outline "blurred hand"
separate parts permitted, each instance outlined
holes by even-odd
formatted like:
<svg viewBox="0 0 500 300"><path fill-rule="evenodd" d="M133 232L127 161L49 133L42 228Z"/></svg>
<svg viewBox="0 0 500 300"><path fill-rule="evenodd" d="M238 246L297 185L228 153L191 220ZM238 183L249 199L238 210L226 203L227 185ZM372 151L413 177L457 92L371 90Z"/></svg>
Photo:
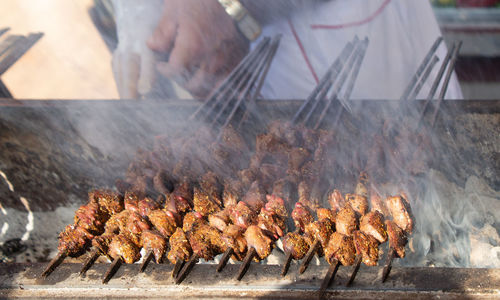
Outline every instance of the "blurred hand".
<svg viewBox="0 0 500 300"><path fill-rule="evenodd" d="M158 62L157 69L163 75L173 80L197 97L201 98L207 96L217 84L227 76L230 72L243 58L248 52L249 44L246 38L240 34L233 21L226 13L217 0L165 0L163 12L160 23L146 44L150 49L169 58L163 62Z"/></svg>

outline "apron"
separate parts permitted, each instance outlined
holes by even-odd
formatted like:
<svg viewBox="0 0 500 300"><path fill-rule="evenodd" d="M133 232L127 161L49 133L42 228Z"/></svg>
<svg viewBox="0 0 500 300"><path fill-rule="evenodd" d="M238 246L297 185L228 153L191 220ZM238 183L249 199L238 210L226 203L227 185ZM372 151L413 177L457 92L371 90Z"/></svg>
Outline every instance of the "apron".
<svg viewBox="0 0 500 300"><path fill-rule="evenodd" d="M270 24L263 29L263 36L273 36L277 34L284 34L281 43L261 93L265 99L303 99L307 97L346 44L358 35L360 39L368 36L370 43L352 94L351 99L399 99L435 40L441 33L429 1L387 0L336 0L334 1L320 1L306 9L298 10L288 19L282 19ZM425 99L447 51L446 45L442 42L436 53L440 60L420 91L417 99ZM453 74L445 99L459 99L463 97L456 75Z"/></svg>

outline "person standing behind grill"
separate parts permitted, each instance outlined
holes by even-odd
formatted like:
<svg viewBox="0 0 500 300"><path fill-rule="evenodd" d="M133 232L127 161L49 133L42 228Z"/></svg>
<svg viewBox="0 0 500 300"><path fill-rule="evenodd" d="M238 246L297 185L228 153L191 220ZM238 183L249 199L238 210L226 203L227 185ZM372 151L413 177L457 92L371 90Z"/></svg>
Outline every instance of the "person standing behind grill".
<svg viewBox="0 0 500 300"><path fill-rule="evenodd" d="M149 62L155 65L158 73L183 87L196 97L203 98L238 64L252 46L256 44L261 27L263 36L283 35L282 41L262 91L262 96L267 99L291 99L306 98L348 41L356 35L362 38L366 36L370 39L370 44L352 96L355 99L398 99L436 38L441 35L429 1L385 0L272 0L164 0L160 21L146 42L148 51L154 52L157 60ZM463 98L457 79L453 76L446 99ZM121 93L122 97L136 97L145 92L126 85L127 94ZM425 97L433 80L428 80L418 96ZM437 52L441 62L446 54L446 46L441 45ZM117 19L118 33L127 23L127 18ZM129 83L145 79L135 74ZM133 61L136 68L143 70L148 68ZM132 62L121 59L122 68ZM436 78L437 66L429 78ZM115 4L124 5L124 0L117 0ZM125 50L121 49L114 56L122 55ZM119 89L124 91L124 86L118 82Z"/></svg>

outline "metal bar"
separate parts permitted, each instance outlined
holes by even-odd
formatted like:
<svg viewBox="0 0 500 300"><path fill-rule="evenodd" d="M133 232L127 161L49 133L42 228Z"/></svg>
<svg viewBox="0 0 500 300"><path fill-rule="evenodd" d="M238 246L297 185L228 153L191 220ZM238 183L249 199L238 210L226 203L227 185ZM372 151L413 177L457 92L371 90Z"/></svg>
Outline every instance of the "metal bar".
<svg viewBox="0 0 500 300"><path fill-rule="evenodd" d="M26 40L16 46L14 46L14 50L11 50L7 57L3 59L0 63L0 75L6 72L11 66L17 62L17 60L23 56L43 35L42 33L37 33L35 34L30 34L26 39Z"/></svg>
<svg viewBox="0 0 500 300"><path fill-rule="evenodd" d="M7 87L1 79L0 80L0 98L7 98L12 99L13 97L11 93L10 92Z"/></svg>
<svg viewBox="0 0 500 300"><path fill-rule="evenodd" d="M408 97L414 88L420 77L426 68L427 65L432 58L438 47L442 41L443 39L442 37L438 37L423 60L416 72L410 81L403 94L400 99L400 100L405 101L409 98Z"/></svg>
<svg viewBox="0 0 500 300"><path fill-rule="evenodd" d="M364 41L363 47L360 56L356 62L356 64L352 73L350 79L349 83L347 87L343 98L347 101L349 101L356 81L358 76L368 48L369 42L370 42L368 38L366 37Z"/></svg>
<svg viewBox="0 0 500 300"><path fill-rule="evenodd" d="M8 27L6 28L4 28L0 29L0 37L4 34L10 30L10 28Z"/></svg>
<svg viewBox="0 0 500 300"><path fill-rule="evenodd" d="M414 89L410 95L407 101L411 101L415 100L424 84L437 63L438 63L439 59L437 56L434 56L428 65L424 73L420 79L419 77L419 80Z"/></svg>

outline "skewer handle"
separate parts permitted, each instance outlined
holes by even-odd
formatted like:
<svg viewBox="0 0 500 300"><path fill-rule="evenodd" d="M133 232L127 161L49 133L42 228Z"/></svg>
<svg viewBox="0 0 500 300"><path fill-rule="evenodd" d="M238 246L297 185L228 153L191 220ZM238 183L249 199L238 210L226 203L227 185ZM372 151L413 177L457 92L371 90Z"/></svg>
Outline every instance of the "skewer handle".
<svg viewBox="0 0 500 300"><path fill-rule="evenodd" d="M357 255L355 263L354 268L349 280L346 283L346 287L348 287L353 283L361 265L362 260L362 256L361 255Z"/></svg>
<svg viewBox="0 0 500 300"><path fill-rule="evenodd" d="M153 253L152 251L148 251L146 254L145 258L142 264L141 265L140 269L140 273L143 273L149 264L153 257Z"/></svg>
<svg viewBox="0 0 500 300"><path fill-rule="evenodd" d="M180 271L184 265L185 262L181 259L177 259L176 263L172 272L172 278L177 278L178 275Z"/></svg>
<svg viewBox="0 0 500 300"><path fill-rule="evenodd" d="M234 252L233 248L229 247L224 253L218 265L216 270L217 272L221 272L224 269L228 262L230 258L233 254Z"/></svg>
<svg viewBox="0 0 500 300"><path fill-rule="evenodd" d="M110 280L116 273L120 267L123 262L123 261L120 256L114 259L114 260L110 266L104 277L102 281L103 284L107 284Z"/></svg>
<svg viewBox="0 0 500 300"><path fill-rule="evenodd" d="M46 269L45 269L41 275L44 278L48 277L64 260L66 257L67 256L65 252L59 252L56 257L53 258L50 262Z"/></svg>
<svg viewBox="0 0 500 300"><path fill-rule="evenodd" d="M392 262L396 255L396 252L392 247L388 254L388 261L386 265L383 270L382 278L382 282L385 282L388 277L390 272L392 268Z"/></svg>
<svg viewBox="0 0 500 300"><path fill-rule="evenodd" d="M83 265L79 275L80 275L80 277L84 276L87 271L89 270L98 258L100 256L99 251L97 248L94 248L90 254L88 258Z"/></svg>
<svg viewBox="0 0 500 300"><path fill-rule="evenodd" d="M330 265L329 269L325 276L320 288L320 298L323 298L323 295L326 290L331 284L337 272L341 262L337 261L335 263Z"/></svg>
<svg viewBox="0 0 500 300"><path fill-rule="evenodd" d="M285 276L286 275L288 271L293 257L292 258L292 253L287 253L286 256L285 262L282 269L281 274L281 276Z"/></svg>
<svg viewBox="0 0 500 300"><path fill-rule="evenodd" d="M312 246L309 250L302 262L299 269L299 274L301 274L305 272L308 267L308 266L314 255L317 251L317 249L319 245L319 241L315 240Z"/></svg>
<svg viewBox="0 0 500 300"><path fill-rule="evenodd" d="M253 259L256 255L256 251L255 248L251 247L248 251L248 252L240 268L237 276L237 280L240 281L244 276L249 268L251 263Z"/></svg>
<svg viewBox="0 0 500 300"><path fill-rule="evenodd" d="M188 262L181 271L176 279L176 284L180 284L188 275L198 260L198 256L197 254L193 254L193 255Z"/></svg>

